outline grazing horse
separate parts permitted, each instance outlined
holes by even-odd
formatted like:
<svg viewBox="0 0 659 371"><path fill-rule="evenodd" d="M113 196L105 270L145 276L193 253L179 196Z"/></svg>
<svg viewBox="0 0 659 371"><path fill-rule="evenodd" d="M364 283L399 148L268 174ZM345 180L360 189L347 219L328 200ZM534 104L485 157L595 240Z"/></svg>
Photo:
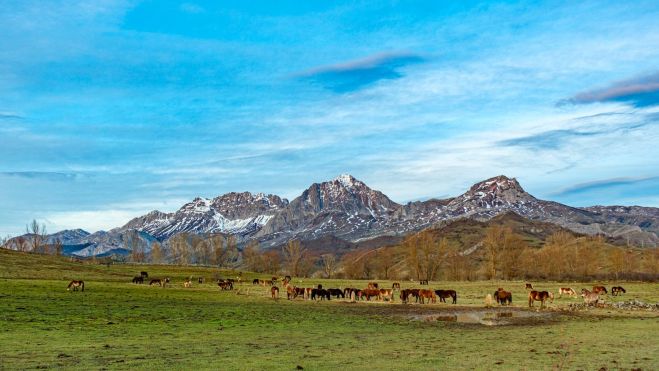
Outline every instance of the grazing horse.
<svg viewBox="0 0 659 371"><path fill-rule="evenodd" d="M311 300L311 295L313 288L304 288L305 292L304 294L304 298Z"/></svg>
<svg viewBox="0 0 659 371"><path fill-rule="evenodd" d="M621 295L624 293L626 293L626 290L621 286L615 286L611 288L611 292L613 296Z"/></svg>
<svg viewBox="0 0 659 371"><path fill-rule="evenodd" d="M297 288L289 285L286 286L287 296L287 300L291 300L296 298L298 295L298 293Z"/></svg>
<svg viewBox="0 0 659 371"><path fill-rule="evenodd" d="M354 294L356 299L358 299L360 295L359 296L359 291L361 291L361 289L355 288L345 288L343 291L344 297L348 297L349 298Z"/></svg>
<svg viewBox="0 0 659 371"><path fill-rule="evenodd" d="M525 285L525 289L530 290L534 290L534 289L531 283L526 283Z"/></svg>
<svg viewBox="0 0 659 371"><path fill-rule="evenodd" d="M592 292L599 294L608 294L607 289L603 286L593 286L593 288Z"/></svg>
<svg viewBox="0 0 659 371"><path fill-rule="evenodd" d="M80 280L73 280L68 284L67 289L67 291L71 291L71 288L73 288L73 291L78 291L78 288L80 288L83 293L84 291L84 281Z"/></svg>
<svg viewBox="0 0 659 371"><path fill-rule="evenodd" d="M204 280L203 277L199 277L198 279L198 283L201 284L202 284Z"/></svg>
<svg viewBox="0 0 659 371"><path fill-rule="evenodd" d="M257 285L260 284L260 280L257 278L256 277L253 281L253 285Z"/></svg>
<svg viewBox="0 0 659 371"><path fill-rule="evenodd" d="M144 277L140 276L136 276L132 279L132 283L137 284L143 284L144 282Z"/></svg>
<svg viewBox="0 0 659 371"><path fill-rule="evenodd" d="M395 290L400 290L401 288L400 283L398 282L394 282L392 285L392 289Z"/></svg>
<svg viewBox="0 0 659 371"><path fill-rule="evenodd" d="M331 300L330 297L330 295L328 291L323 289L312 289L311 292L311 298L312 300L316 300L316 297L320 297L321 300L328 299L326 300Z"/></svg>
<svg viewBox="0 0 659 371"><path fill-rule="evenodd" d="M428 302L436 303L436 295L434 291L429 289L422 289L420 290L419 291L419 298L421 302L421 304L425 304L424 299L428 299Z"/></svg>
<svg viewBox="0 0 659 371"><path fill-rule="evenodd" d="M576 296L577 295L574 289L561 287L560 289L559 287L559 297L562 297L563 293L564 294L571 296Z"/></svg>
<svg viewBox="0 0 659 371"><path fill-rule="evenodd" d="M341 289L331 288L326 290L328 291L328 292L331 296L335 296L338 300L339 297L344 298L345 298L345 294L344 293Z"/></svg>
<svg viewBox="0 0 659 371"><path fill-rule="evenodd" d="M427 285L429 284L427 279L423 280L418 281L420 282L420 285Z"/></svg>
<svg viewBox="0 0 659 371"><path fill-rule="evenodd" d="M148 278L149 277L147 272L145 271L141 271L140 273L141 277L146 278Z"/></svg>
<svg viewBox="0 0 659 371"><path fill-rule="evenodd" d="M266 286L274 286L274 282L271 280L260 280L261 285Z"/></svg>
<svg viewBox="0 0 659 371"><path fill-rule="evenodd" d="M218 281L218 286L219 286L221 290L233 290L233 283L229 281Z"/></svg>
<svg viewBox="0 0 659 371"><path fill-rule="evenodd" d="M541 308L545 306L545 302L550 299L550 302L553 302L553 295L550 293L546 291L538 291L534 290L529 292L528 298L529 302L529 307L533 307L534 301L540 301L541 303Z"/></svg>
<svg viewBox="0 0 659 371"><path fill-rule="evenodd" d="M376 297L379 301L381 298L381 294L379 289L367 289L363 290L360 290L359 295L360 299L366 298L367 302L368 300L369 302L371 297Z"/></svg>
<svg viewBox="0 0 659 371"><path fill-rule="evenodd" d="M374 282L369 282L367 286L367 288L372 290L376 289L380 288L379 287L378 283Z"/></svg>
<svg viewBox="0 0 659 371"><path fill-rule="evenodd" d="M392 301L394 300L393 291L393 289L380 289L380 295L383 300Z"/></svg>
<svg viewBox="0 0 659 371"><path fill-rule="evenodd" d="M192 287L192 283L190 279L186 279L183 284L185 288L190 288Z"/></svg>
<svg viewBox="0 0 659 371"><path fill-rule="evenodd" d="M512 304L512 293L506 291L501 288L500 288L496 291L495 291L493 295L496 301L501 305L505 305L507 301L508 304Z"/></svg>
<svg viewBox="0 0 659 371"><path fill-rule="evenodd" d="M599 294L595 292L592 292L586 289L582 289L582 293L581 295L584 299L585 304L590 305L596 305L599 301Z"/></svg>
<svg viewBox="0 0 659 371"><path fill-rule="evenodd" d="M159 279L152 279L149 284L151 286L156 284L161 287L165 287L166 284L170 282L168 277L163 280Z"/></svg>
<svg viewBox="0 0 659 371"><path fill-rule="evenodd" d="M452 298L452 304L457 304L457 294L455 290L435 290L436 295L439 297L440 301L446 303L446 298Z"/></svg>
<svg viewBox="0 0 659 371"><path fill-rule="evenodd" d="M276 286L272 286L271 289L271 295L272 299L278 299L279 295L279 288Z"/></svg>

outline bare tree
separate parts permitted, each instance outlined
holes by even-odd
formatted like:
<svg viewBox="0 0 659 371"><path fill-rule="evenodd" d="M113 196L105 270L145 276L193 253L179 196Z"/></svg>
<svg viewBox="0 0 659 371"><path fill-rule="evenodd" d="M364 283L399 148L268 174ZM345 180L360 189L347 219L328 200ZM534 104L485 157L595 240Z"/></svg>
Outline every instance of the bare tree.
<svg viewBox="0 0 659 371"><path fill-rule="evenodd" d="M26 228L29 240L30 247L32 252L38 253L42 254L45 253L47 233L45 224L40 224L34 219Z"/></svg>
<svg viewBox="0 0 659 371"><path fill-rule="evenodd" d="M172 261L176 264L183 265L187 265L189 262L190 252L189 239L189 235L185 232L174 235L169 241L169 245L172 257Z"/></svg>
<svg viewBox="0 0 659 371"><path fill-rule="evenodd" d="M416 234L409 236L403 241L403 245L407 251L408 257L408 264L410 268L416 275L419 280L434 280L438 273L446 256L448 248L448 241L442 237L438 242L430 231L423 231Z"/></svg>
<svg viewBox="0 0 659 371"><path fill-rule="evenodd" d="M335 256L332 254L323 254L325 255L321 255L321 260L323 268L323 271L328 279L331 279L336 269L337 262Z"/></svg>
<svg viewBox="0 0 659 371"><path fill-rule="evenodd" d="M157 241L153 241L151 245L151 249L150 256L151 262L155 264L161 264L163 259L163 254L161 244Z"/></svg>
<svg viewBox="0 0 659 371"><path fill-rule="evenodd" d="M54 254L57 256L61 256L63 251L63 245L60 239L58 238L57 238L54 245Z"/></svg>
<svg viewBox="0 0 659 371"><path fill-rule="evenodd" d="M294 276L299 276L301 272L301 264L303 260L305 253L305 248L303 248L298 240L291 240L282 249L284 259L288 267L288 272Z"/></svg>
<svg viewBox="0 0 659 371"><path fill-rule="evenodd" d="M144 262L145 258L145 253L144 242L141 238L137 230L131 230L127 235L128 242L128 246L130 246L131 250L131 260L134 262L140 263Z"/></svg>

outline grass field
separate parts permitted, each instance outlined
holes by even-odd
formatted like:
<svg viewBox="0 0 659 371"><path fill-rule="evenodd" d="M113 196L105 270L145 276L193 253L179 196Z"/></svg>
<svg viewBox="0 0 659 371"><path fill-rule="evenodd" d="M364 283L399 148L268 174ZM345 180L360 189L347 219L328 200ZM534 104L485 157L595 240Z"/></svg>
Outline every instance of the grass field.
<svg viewBox="0 0 659 371"><path fill-rule="evenodd" d="M100 266L0 250L0 369L68 368L83 369L273 369L292 370L299 366L305 369L571 369L659 369L659 312L627 311L605 308L571 312L560 310L582 299L557 299L543 313L552 315L505 326L490 326L452 322L419 320L420 316L482 310L484 296L500 286L513 291L514 308L509 311L528 313L523 282L431 282L431 288L452 288L458 291L458 304L402 305L399 300L393 303L351 303L341 300L315 302L302 300L270 299L266 289L248 284L236 286L240 291L221 291L209 281L218 271L211 268L131 265ZM623 299L607 297L607 301L637 299L654 303L659 301L659 284L620 282L629 291ZM127 283L141 270L147 270L151 277L170 277L174 283L167 289ZM295 283L307 287L320 283L327 287L365 287L365 281L315 280ZM85 292L66 292L66 284L73 278L86 280ZM181 282L188 276L204 276L208 283L184 289ZM564 283L538 283L534 286L554 291ZM565 283L578 290L593 284ZM236 272L219 272L222 276L229 277ZM404 281L403 287L419 287ZM245 279L258 277L245 272Z"/></svg>

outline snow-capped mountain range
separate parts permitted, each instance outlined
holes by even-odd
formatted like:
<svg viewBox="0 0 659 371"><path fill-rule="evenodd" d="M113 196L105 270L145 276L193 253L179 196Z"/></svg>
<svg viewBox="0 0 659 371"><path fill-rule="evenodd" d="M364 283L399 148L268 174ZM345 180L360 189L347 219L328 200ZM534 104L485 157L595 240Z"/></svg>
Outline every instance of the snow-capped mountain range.
<svg viewBox="0 0 659 371"><path fill-rule="evenodd" d="M212 199L196 198L173 213L154 211L133 219L123 226L109 231L90 234L81 230L59 232L50 236L49 241L59 237L69 253L82 256L99 255L130 250L129 239L139 230L139 238L148 243L157 240L164 242L178 233L185 232L199 234L218 233L235 235L242 244L256 239L264 249L279 246L291 239L300 239L309 243L329 237L355 242L386 236L400 236L438 224L466 218L484 221L502 213L512 211L527 219L553 223L582 234L603 234L610 237L623 238L632 243L649 247L659 246L659 208L611 206L597 206L585 208L576 208L550 201L539 200L526 192L514 178L499 176L477 183L462 195L452 198L413 202L403 205L393 202L387 196L349 175L341 175L329 181L313 184L299 196L291 201L272 195L231 192Z"/></svg>

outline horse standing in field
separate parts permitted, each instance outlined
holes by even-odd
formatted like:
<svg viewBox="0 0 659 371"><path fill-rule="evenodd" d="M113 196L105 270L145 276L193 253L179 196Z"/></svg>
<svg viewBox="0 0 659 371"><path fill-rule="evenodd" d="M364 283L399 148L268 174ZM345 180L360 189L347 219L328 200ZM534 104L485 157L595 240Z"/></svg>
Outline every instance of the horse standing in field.
<svg viewBox="0 0 659 371"><path fill-rule="evenodd" d="M421 302L421 304L425 304L424 299L428 299L428 303L436 303L436 295L434 291L429 289L422 289L420 290L419 291L419 298Z"/></svg>
<svg viewBox="0 0 659 371"><path fill-rule="evenodd" d="M439 296L440 302L446 303L446 298L452 298L452 304L457 304L457 292L454 290L434 290L438 298Z"/></svg>
<svg viewBox="0 0 659 371"><path fill-rule="evenodd" d="M538 291L534 290L530 292L529 293L528 297L529 303L529 307L533 307L534 301L540 301L541 303L541 308L545 306L545 302L550 299L550 302L553 302L553 294L546 291Z"/></svg>
<svg viewBox="0 0 659 371"><path fill-rule="evenodd" d="M421 285L428 285L429 283L427 279L423 279L425 280L420 280L419 283Z"/></svg>
<svg viewBox="0 0 659 371"><path fill-rule="evenodd" d="M494 292L493 296L497 302L497 303L501 305L505 305L507 301L508 304L512 304L512 293L506 291L501 288L498 289L498 290Z"/></svg>
<svg viewBox="0 0 659 371"><path fill-rule="evenodd" d="M204 279L202 278L204 277L199 277L198 279L198 283L201 284L203 284Z"/></svg>
<svg viewBox="0 0 659 371"><path fill-rule="evenodd" d="M394 282L392 285L392 289L395 290L400 290L401 288L400 283L398 282Z"/></svg>
<svg viewBox="0 0 659 371"><path fill-rule="evenodd" d="M560 289L559 287L559 297L563 297L561 296L564 294L571 296L575 296L576 297L577 295L574 289L561 287Z"/></svg>
<svg viewBox="0 0 659 371"><path fill-rule="evenodd" d="M287 296L287 300L291 300L296 298L298 295L298 291L296 287L288 285L286 285Z"/></svg>
<svg viewBox="0 0 659 371"><path fill-rule="evenodd" d="M339 297L344 298L345 298L345 294L344 293L341 289L331 288L329 289L327 289L327 290L331 296L335 296L338 300Z"/></svg>
<svg viewBox="0 0 659 371"><path fill-rule="evenodd" d="M531 283L526 283L525 285L525 289L530 290L534 290L534 289Z"/></svg>
<svg viewBox="0 0 659 371"><path fill-rule="evenodd" d="M147 272L145 271L141 271L140 274L140 276L144 278L148 278L149 277Z"/></svg>
<svg viewBox="0 0 659 371"><path fill-rule="evenodd" d="M149 284L149 286L156 285L160 286L161 287L165 287L166 284L170 282L169 278L165 278L164 280L158 279L152 279Z"/></svg>
<svg viewBox="0 0 659 371"><path fill-rule="evenodd" d="M367 286L367 289L372 289L370 290L378 289L379 287L378 283L376 282L369 282Z"/></svg>
<svg viewBox="0 0 659 371"><path fill-rule="evenodd" d="M593 286L593 288L592 292L598 294L608 294L607 289L603 286Z"/></svg>
<svg viewBox="0 0 659 371"><path fill-rule="evenodd" d="M233 290L233 283L229 281L218 281L218 286L219 286L221 290Z"/></svg>
<svg viewBox="0 0 659 371"><path fill-rule="evenodd" d="M311 292L311 299L316 301L316 297L320 297L321 300L332 300L328 291L324 289L312 289Z"/></svg>
<svg viewBox="0 0 659 371"><path fill-rule="evenodd" d="M381 294L379 289L366 289L360 291L360 299L366 298L367 302L368 300L369 302L371 297L375 297L379 300L381 300Z"/></svg>
<svg viewBox="0 0 659 371"><path fill-rule="evenodd" d="M616 296L621 295L624 293L626 293L626 290L621 286L615 286L611 288L611 290L612 296Z"/></svg>
<svg viewBox="0 0 659 371"><path fill-rule="evenodd" d="M71 291L72 288L73 290L74 291L78 291L79 287L81 291L84 292L84 281L80 280L73 280L68 284L67 289L67 291Z"/></svg>
<svg viewBox="0 0 659 371"><path fill-rule="evenodd" d="M590 305L596 305L599 301L599 296L596 292L592 292L586 289L582 289L582 293L581 295L584 299L585 304Z"/></svg>
<svg viewBox="0 0 659 371"><path fill-rule="evenodd" d="M136 276L132 279L132 283L135 284L143 284L144 282L144 277L140 276Z"/></svg>
<svg viewBox="0 0 659 371"><path fill-rule="evenodd" d="M393 293L393 289L380 289L380 295L381 299L389 301L393 301L394 299Z"/></svg>
<svg viewBox="0 0 659 371"><path fill-rule="evenodd" d="M276 286L272 286L271 289L271 295L272 299L278 299L279 295L279 288Z"/></svg>
<svg viewBox="0 0 659 371"><path fill-rule="evenodd" d="M186 279L184 282L184 288L191 288L192 284L191 280L190 279Z"/></svg>

